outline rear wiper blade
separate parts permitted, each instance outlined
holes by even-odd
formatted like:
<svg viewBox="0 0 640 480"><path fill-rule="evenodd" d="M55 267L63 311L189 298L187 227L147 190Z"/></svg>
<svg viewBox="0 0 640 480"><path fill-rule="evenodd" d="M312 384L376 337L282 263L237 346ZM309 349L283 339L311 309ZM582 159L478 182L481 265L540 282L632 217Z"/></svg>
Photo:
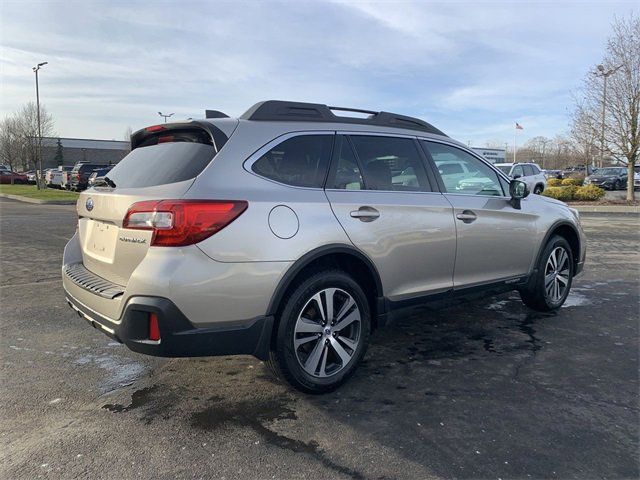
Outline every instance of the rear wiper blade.
<svg viewBox="0 0 640 480"><path fill-rule="evenodd" d="M116 188L116 184L112 180L105 176L105 177L97 177L94 183L94 186L99 186L106 185L112 188Z"/></svg>

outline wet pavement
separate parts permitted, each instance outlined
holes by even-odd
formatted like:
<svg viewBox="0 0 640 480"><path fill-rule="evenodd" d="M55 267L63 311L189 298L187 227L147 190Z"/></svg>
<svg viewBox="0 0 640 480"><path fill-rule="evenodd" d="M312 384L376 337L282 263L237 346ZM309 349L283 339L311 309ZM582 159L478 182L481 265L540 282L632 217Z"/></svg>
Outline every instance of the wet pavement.
<svg viewBox="0 0 640 480"><path fill-rule="evenodd" d="M62 248L76 227L73 207L28 205L0 199L0 296L0 395L0 478L366 478L636 478L640 475L639 446L638 348L640 308L640 217L630 215L582 216L590 248L585 273L576 279L568 304L555 314L545 315L526 310L514 292L439 311L419 309L374 335L366 359L352 380L336 393L307 397L275 381L261 362L248 356L195 359L159 359L135 354L91 328L65 305L59 274Z"/></svg>

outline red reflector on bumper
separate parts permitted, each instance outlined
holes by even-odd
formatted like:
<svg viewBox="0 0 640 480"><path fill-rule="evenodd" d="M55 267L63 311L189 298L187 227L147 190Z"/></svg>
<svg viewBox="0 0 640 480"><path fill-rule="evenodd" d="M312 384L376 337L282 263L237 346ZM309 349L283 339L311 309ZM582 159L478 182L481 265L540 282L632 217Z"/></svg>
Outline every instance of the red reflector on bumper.
<svg viewBox="0 0 640 480"><path fill-rule="evenodd" d="M151 313L149 316L149 340L154 341L160 341L160 334L158 321L157 314Z"/></svg>

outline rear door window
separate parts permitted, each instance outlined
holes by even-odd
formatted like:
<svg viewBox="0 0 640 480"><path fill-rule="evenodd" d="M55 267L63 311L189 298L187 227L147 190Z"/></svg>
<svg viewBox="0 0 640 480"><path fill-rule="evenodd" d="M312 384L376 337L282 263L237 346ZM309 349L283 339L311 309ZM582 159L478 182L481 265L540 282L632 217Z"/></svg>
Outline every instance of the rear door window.
<svg viewBox="0 0 640 480"><path fill-rule="evenodd" d="M285 140L261 156L252 166L252 171L261 176L274 181L292 186L321 188L324 184L333 144L334 135L299 135Z"/></svg>
<svg viewBox="0 0 640 480"><path fill-rule="evenodd" d="M414 140L410 138L376 136L352 135L351 139L363 172L366 189L371 190L394 191L431 191L424 164Z"/></svg>
<svg viewBox="0 0 640 480"><path fill-rule="evenodd" d="M525 176L531 176L535 175L535 173L533 167L530 165L524 165L523 167Z"/></svg>
<svg viewBox="0 0 640 480"><path fill-rule="evenodd" d="M331 188L343 190L360 190L364 189L364 184L358 163L347 137L339 135L336 139L336 145L334 151L334 158L331 177L332 178L327 184L327 188Z"/></svg>

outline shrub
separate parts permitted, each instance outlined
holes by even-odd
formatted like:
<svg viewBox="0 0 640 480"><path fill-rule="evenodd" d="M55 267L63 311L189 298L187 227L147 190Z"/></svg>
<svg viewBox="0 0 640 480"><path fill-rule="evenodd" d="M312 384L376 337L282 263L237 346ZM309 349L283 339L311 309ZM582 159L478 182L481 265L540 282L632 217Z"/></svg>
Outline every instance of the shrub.
<svg viewBox="0 0 640 480"><path fill-rule="evenodd" d="M547 186L550 187L557 187L561 186L562 182L562 180L557 178L552 178L547 181Z"/></svg>
<svg viewBox="0 0 640 480"><path fill-rule="evenodd" d="M581 178L575 177L577 178L566 178L561 181L561 185L564 186L582 186L584 181L584 178L580 177Z"/></svg>
<svg viewBox="0 0 640 480"><path fill-rule="evenodd" d="M569 201L573 199L576 192L579 187L573 185L568 186L560 187L549 187L543 191L542 195L562 201Z"/></svg>
<svg viewBox="0 0 640 480"><path fill-rule="evenodd" d="M601 188L594 185L588 185L581 187L577 188L575 195L575 200L588 201L595 201L601 199L605 195L605 191Z"/></svg>

